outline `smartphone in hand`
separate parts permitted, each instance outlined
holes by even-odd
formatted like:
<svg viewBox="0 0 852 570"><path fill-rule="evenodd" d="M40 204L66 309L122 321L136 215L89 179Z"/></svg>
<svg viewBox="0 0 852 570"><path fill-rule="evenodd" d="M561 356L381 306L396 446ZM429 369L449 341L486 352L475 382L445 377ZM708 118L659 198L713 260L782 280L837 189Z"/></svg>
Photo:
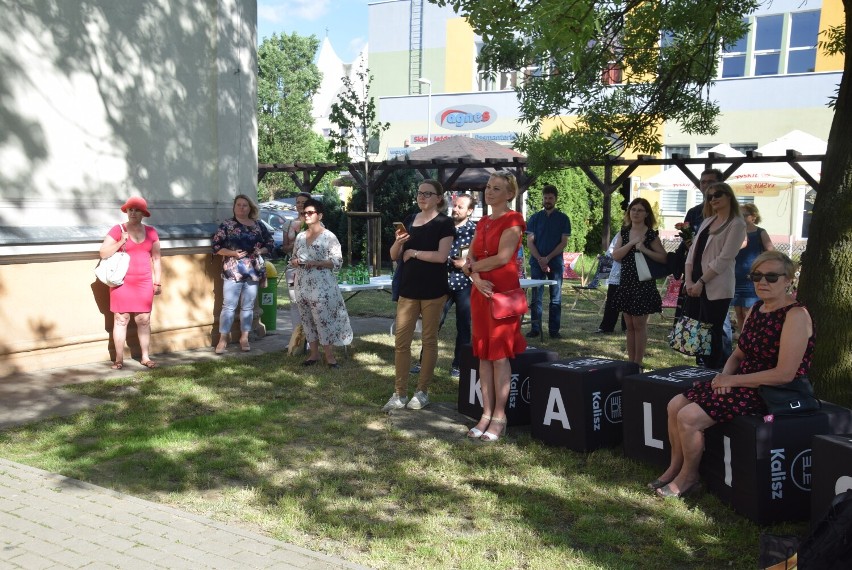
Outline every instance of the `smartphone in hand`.
<svg viewBox="0 0 852 570"><path fill-rule="evenodd" d="M394 227L396 232L408 233L408 232L405 226L402 222L394 222Z"/></svg>

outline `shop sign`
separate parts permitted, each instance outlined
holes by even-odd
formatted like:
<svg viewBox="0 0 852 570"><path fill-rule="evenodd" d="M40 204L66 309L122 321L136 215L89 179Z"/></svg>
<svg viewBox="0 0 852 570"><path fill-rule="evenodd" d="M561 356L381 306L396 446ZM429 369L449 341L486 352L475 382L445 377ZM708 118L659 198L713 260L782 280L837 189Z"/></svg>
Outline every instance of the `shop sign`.
<svg viewBox="0 0 852 570"><path fill-rule="evenodd" d="M443 133L439 134L432 134L430 143L427 134L411 134L410 139L414 145L425 145L445 140L456 137L467 137L467 134L458 134L450 133L448 134Z"/></svg>
<svg viewBox="0 0 852 570"><path fill-rule="evenodd" d="M444 109L437 114L435 118L438 125L447 129L468 130L476 130L484 128L494 123L497 118L497 113L492 108L480 105L459 105Z"/></svg>
<svg viewBox="0 0 852 570"><path fill-rule="evenodd" d="M512 132L497 132L493 133L476 133L472 135L474 139L482 140L486 140L499 143L511 143L515 141L517 137L516 133Z"/></svg>

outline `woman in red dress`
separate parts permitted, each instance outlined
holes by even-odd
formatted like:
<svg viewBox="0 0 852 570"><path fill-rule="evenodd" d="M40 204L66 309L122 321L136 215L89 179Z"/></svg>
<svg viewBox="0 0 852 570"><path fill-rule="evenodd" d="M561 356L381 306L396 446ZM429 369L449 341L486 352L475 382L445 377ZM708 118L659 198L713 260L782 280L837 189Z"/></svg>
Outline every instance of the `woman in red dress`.
<svg viewBox="0 0 852 570"><path fill-rule="evenodd" d="M110 288L110 309L114 314L113 339L115 347L115 359L112 369L123 369L123 352L131 313L135 314L135 319L141 353L140 363L149 368L156 368L156 363L149 358L150 330L150 316L154 295L159 295L161 291L161 278L160 244L157 232L154 228L143 224L142 219L150 216L146 202L142 197L135 196L128 199L121 209L128 217L127 224L113 226L100 247L100 258L106 259L124 247L130 258L130 264L123 285Z"/></svg>
<svg viewBox="0 0 852 570"><path fill-rule="evenodd" d="M468 437L490 442L497 441L505 431L507 423L505 409L509 394L511 370L509 360L526 349L526 341L521 333L519 317L496 320L491 317L490 298L493 292L505 292L520 287L516 256L526 224L521 214L510 209L509 203L518 193L518 184L513 174L506 172L496 172L490 177L485 190L485 201L492 213L481 219L477 225L475 236L464 270L472 279L474 285L471 295L472 335L473 354L480 359L480 379L484 413L476 425L468 431Z"/></svg>

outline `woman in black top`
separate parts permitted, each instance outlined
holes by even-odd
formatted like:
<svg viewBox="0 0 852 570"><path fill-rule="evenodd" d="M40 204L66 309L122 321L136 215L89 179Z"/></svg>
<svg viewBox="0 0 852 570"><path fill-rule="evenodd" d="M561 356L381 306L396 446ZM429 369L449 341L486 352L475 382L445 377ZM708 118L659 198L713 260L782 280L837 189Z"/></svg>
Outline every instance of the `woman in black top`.
<svg viewBox="0 0 852 570"><path fill-rule="evenodd" d="M420 409L429 404L427 392L432 379L437 358L437 340L441 311L447 298L448 276L446 263L455 233L454 224L451 218L441 212L446 206L443 189L440 183L434 180L424 180L417 190L417 204L421 210L407 226L409 231L397 231L395 241L390 250L391 259L401 259L399 295L395 324L395 391L382 410L387 411L401 408ZM411 343L418 318L422 318L422 360L417 390L409 402L407 395L407 385L411 359Z"/></svg>

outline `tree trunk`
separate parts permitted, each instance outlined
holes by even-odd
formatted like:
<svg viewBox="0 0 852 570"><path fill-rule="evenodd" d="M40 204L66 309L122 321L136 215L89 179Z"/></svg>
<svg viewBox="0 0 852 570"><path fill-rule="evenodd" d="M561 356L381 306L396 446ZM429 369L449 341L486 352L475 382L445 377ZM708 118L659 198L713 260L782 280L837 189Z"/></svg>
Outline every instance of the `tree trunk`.
<svg viewBox="0 0 852 570"><path fill-rule="evenodd" d="M819 187L814 205L807 248L803 256L803 265L800 281L799 297L807 306L814 321L817 337L811 374L818 397L845 406L852 406L852 291L852 138L849 134L852 123L852 91L849 84L852 77L852 16L847 5L846 16L846 44L844 70L839 90Z"/></svg>

